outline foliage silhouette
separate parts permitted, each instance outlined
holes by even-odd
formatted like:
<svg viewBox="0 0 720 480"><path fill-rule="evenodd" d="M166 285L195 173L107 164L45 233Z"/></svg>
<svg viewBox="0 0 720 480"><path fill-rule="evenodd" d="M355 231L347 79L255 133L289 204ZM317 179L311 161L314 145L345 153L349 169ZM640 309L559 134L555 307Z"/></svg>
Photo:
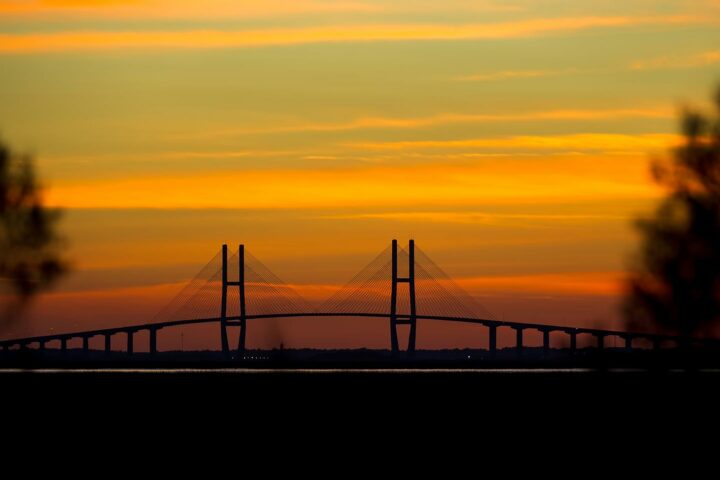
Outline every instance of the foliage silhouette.
<svg viewBox="0 0 720 480"><path fill-rule="evenodd" d="M715 114L708 115L696 110L686 110L682 116L683 143L672 151L672 157L653 161L651 169L655 180L669 191L652 217L638 221L637 226L644 239L629 279L622 309L629 329L645 329L649 327L682 335L710 334L720 319L720 87L714 98Z"/></svg>
<svg viewBox="0 0 720 480"><path fill-rule="evenodd" d="M0 301L0 326L15 320L34 295L49 287L61 277L68 269L66 262L61 257L62 241L57 232L57 223L62 212L44 207L32 160L29 156L17 154L0 141Z"/></svg>

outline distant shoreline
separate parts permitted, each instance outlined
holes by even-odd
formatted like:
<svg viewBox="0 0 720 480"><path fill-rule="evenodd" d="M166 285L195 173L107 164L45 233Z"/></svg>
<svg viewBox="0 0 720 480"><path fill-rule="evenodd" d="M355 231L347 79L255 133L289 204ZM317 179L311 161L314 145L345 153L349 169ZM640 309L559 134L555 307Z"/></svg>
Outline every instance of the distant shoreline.
<svg viewBox="0 0 720 480"><path fill-rule="evenodd" d="M39 350L35 349L15 350L0 352L0 369L56 369L65 370L82 369L179 370L215 371L244 369L249 370L358 370L386 371L401 370L473 370L477 371L510 370L590 370L636 369L649 371L720 369L720 356L712 350L683 352L677 349L645 350L641 349L605 348L601 350L591 347L576 350L533 347L525 347L520 351L514 348L498 349L495 354L483 349L416 350L412 355L404 351L394 355L390 350L370 349L300 349L247 350L242 358L228 357L219 351L170 351L154 353L136 352L131 355L118 351L68 349L64 352L54 349Z"/></svg>

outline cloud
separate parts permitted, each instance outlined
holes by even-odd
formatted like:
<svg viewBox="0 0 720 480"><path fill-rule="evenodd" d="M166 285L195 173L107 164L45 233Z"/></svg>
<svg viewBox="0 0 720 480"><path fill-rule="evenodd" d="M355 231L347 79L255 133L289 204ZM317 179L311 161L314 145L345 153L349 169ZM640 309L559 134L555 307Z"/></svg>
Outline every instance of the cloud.
<svg viewBox="0 0 720 480"><path fill-rule="evenodd" d="M138 161L142 162L153 161L163 161L209 159L232 159L266 157L285 156L295 155L300 153L296 151L282 150L277 151L269 150L210 150L186 151L169 151L147 152L121 153L90 154L84 155L61 155L46 157L55 161L81 163L92 163L99 160L108 161L118 161L129 162Z"/></svg>
<svg viewBox="0 0 720 480"><path fill-rule="evenodd" d="M342 168L334 167L312 168L241 169L168 175L161 174L105 180L56 182L47 193L48 203L55 206L78 208L223 208L262 209L266 208L373 207L389 208L425 205L471 208L475 206L494 204L549 203L588 200L656 198L658 190L649 180L644 156L636 161L620 158L566 156L528 159L454 164L440 160L434 163L416 164L410 168L396 165L368 165Z"/></svg>
<svg viewBox="0 0 720 480"><path fill-rule="evenodd" d="M720 63L720 50L714 50L694 54L687 56L664 56L646 60L639 60L632 63L631 69L636 70L674 69L703 67L704 66Z"/></svg>
<svg viewBox="0 0 720 480"><path fill-rule="evenodd" d="M468 139L458 140L428 140L352 143L347 145L359 149L387 150L446 149L469 148L502 149L557 150L567 150L586 151L590 150L609 151L641 151L649 149L664 149L679 143L681 139L677 134L642 134L638 135L612 134L580 133L579 134L536 136L517 136L494 138Z"/></svg>
<svg viewBox="0 0 720 480"><path fill-rule="evenodd" d="M201 1L185 0L0 0L0 13L5 16L25 19L32 18L43 18L140 19L177 19L252 18L283 15L296 15L312 13L362 12L372 12L382 10L380 6L360 1L306 0L264 0L260 2L253 0L205 0Z"/></svg>
<svg viewBox="0 0 720 480"><path fill-rule="evenodd" d="M0 13L27 16L53 15L65 18L81 16L97 18L117 17L148 18L203 18L254 17L302 14L307 13L351 13L374 12L433 14L444 12L511 13L527 11L527 7L511 4L505 1L465 0L452 0L441 3L413 0L409 2L378 0L177 0L0 0Z"/></svg>
<svg viewBox="0 0 720 480"><path fill-rule="evenodd" d="M514 275L496 276L481 276L456 279L457 283L469 291L480 292L484 294L511 293L525 293L553 295L575 295L614 296L620 294L622 290L623 272L568 272L566 273L549 273Z"/></svg>
<svg viewBox="0 0 720 480"><path fill-rule="evenodd" d="M520 223L524 225L528 222L581 222L603 220L626 220L628 216L595 214L536 214L508 213L439 211L417 212L389 212L334 215L326 215L318 218L326 219L355 220L374 219L396 221L446 223L473 224L497 224Z"/></svg>
<svg viewBox="0 0 720 480"><path fill-rule="evenodd" d="M452 25L452 24L345 25L292 28L272 28L252 30L214 30L210 29L174 31L76 31L44 33L0 34L0 53L13 53L87 51L117 49L198 49L254 47L323 43L429 40L468 40L529 38L551 34L573 32L590 29L627 27L643 25L682 25L690 23L706 23L706 19L681 15L669 16L627 17L623 16L607 17L581 17L545 18L494 23Z"/></svg>
<svg viewBox="0 0 720 480"><path fill-rule="evenodd" d="M428 127L451 124L474 123L488 123L545 121L584 120L615 120L625 118L671 118L675 115L672 109L664 107L646 108L600 109L567 109L501 114L461 114L449 113L423 117L394 118L386 117L365 117L344 122L303 124L273 127L238 127L214 131L183 134L183 138L202 138L244 135L302 132L329 132L374 129L407 129Z"/></svg>
<svg viewBox="0 0 720 480"><path fill-rule="evenodd" d="M576 69L565 69L561 70L515 70L501 71L457 77L456 80L461 81L495 81L519 78L535 78L571 74L579 71Z"/></svg>

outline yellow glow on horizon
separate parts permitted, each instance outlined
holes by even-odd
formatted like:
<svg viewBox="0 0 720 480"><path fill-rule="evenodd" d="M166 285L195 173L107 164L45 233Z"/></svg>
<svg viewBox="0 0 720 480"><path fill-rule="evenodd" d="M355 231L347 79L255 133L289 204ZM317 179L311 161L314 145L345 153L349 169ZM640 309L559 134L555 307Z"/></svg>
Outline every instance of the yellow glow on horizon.
<svg viewBox="0 0 720 480"><path fill-rule="evenodd" d="M57 185L48 192L49 203L57 206L79 208L133 208L140 207L163 208L305 208L324 207L412 205L432 203L438 205L470 205L486 202L505 204L530 201L547 202L585 199L650 198L657 196L657 189L648 181L645 162L627 162L598 157L579 158L568 156L547 158L542 162L511 160L473 164L423 164L408 168L381 165L362 168L320 169L250 170L217 174L205 173L189 176L166 176Z"/></svg>

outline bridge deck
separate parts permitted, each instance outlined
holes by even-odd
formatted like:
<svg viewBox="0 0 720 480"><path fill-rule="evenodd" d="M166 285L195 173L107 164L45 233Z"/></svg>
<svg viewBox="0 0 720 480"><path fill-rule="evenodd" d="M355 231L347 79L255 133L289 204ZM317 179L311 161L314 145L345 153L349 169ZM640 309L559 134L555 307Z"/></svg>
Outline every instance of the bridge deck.
<svg viewBox="0 0 720 480"><path fill-rule="evenodd" d="M417 320L443 321L478 324L491 328L498 328L505 327L517 330L537 330L543 332L561 332L572 335L587 334L600 338L614 336L626 339L646 339L654 342L669 341L678 342L683 339L678 336L655 334L640 332L631 332L545 324L504 321L478 318L425 315L416 315ZM75 338L88 338L96 336L107 336L121 333L132 334L141 331L156 331L161 329L179 326L221 322L221 317L187 319L164 322L139 324L119 327L19 338L0 341L0 346L7 348L16 345L25 345L37 342L46 343L51 341ZM285 313L254 315L247 315L245 320L257 320L277 318L341 317L356 317L389 318L390 313L324 312L314 312L292 313ZM690 338L690 343L712 346L720 346L720 340L714 339ZM229 322L240 321L239 316L225 317Z"/></svg>

